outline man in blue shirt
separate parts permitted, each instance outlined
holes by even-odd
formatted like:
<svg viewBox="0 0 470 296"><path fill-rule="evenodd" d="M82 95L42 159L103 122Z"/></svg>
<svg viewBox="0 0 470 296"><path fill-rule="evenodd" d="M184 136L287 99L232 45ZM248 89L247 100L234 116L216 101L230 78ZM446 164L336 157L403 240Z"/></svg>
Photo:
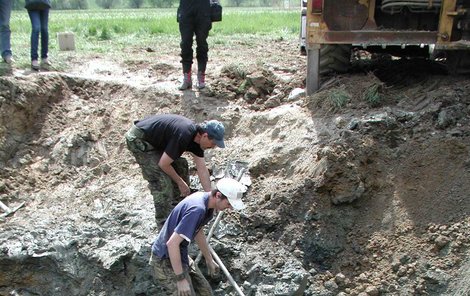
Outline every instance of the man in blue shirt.
<svg viewBox="0 0 470 296"><path fill-rule="evenodd" d="M184 197L190 194L189 182L188 163L186 159L181 157L184 152L189 152L192 156L203 190L211 191L210 175L204 159L204 151L216 147L224 148L224 125L215 119L199 124L183 116L174 114L161 114L151 116L134 122L134 124L125 136L128 148L133 154L140 166L144 177L149 183L149 188L154 200L156 221L160 222L165 219L175 204L179 201L178 197Z"/></svg>
<svg viewBox="0 0 470 296"><path fill-rule="evenodd" d="M216 273L219 267L213 259L206 237L202 228L213 218L214 212L232 208L238 210L246 208L241 198L246 190L244 185L231 178L223 178L217 182L216 189L209 192L196 192L182 200L171 212L152 246L152 264L154 268L154 274L160 285L166 288L168 295L186 295L190 296L213 295L211 287L198 268L194 266L192 261L188 256L188 246L193 240L197 243L204 257L209 271L211 275Z"/></svg>

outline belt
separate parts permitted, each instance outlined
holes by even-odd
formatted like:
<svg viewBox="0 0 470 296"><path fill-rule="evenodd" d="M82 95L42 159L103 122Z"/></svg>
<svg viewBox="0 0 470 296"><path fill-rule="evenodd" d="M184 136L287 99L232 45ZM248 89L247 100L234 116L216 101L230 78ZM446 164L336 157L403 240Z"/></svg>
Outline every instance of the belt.
<svg viewBox="0 0 470 296"><path fill-rule="evenodd" d="M129 133L130 133L134 135L134 136L138 138L143 139L145 138L145 134L143 130L140 128L134 125L130 128Z"/></svg>

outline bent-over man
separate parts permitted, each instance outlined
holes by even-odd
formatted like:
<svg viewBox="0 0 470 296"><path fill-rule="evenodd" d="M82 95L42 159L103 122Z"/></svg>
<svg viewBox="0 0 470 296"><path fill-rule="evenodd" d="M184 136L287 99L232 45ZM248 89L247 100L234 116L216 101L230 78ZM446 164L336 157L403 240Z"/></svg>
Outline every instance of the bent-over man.
<svg viewBox="0 0 470 296"><path fill-rule="evenodd" d="M153 265L155 278L166 290L168 295L184 295L197 296L213 295L210 285L188 255L188 246L192 241L196 242L206 262L210 275L217 273L219 268L218 264L214 261L206 237L202 228L213 218L214 212L232 208L238 210L245 208L242 198L245 188L242 184L232 178L223 178L217 182L216 189L209 192L196 192L185 198L173 209L154 242L152 246L152 253L151 264Z"/></svg>
<svg viewBox="0 0 470 296"><path fill-rule="evenodd" d="M210 174L204 160L204 150L216 147L225 148L223 139L225 130L223 124L215 119L199 124L183 116L174 114L163 114L150 116L144 119L136 121L125 136L128 148L133 154L140 166L144 177L149 183L149 188L154 200L156 221L160 223L165 219L180 197L184 197L190 194L189 182L188 163L186 159L180 156L185 152L189 152L192 156L202 186L205 192L211 190Z"/></svg>

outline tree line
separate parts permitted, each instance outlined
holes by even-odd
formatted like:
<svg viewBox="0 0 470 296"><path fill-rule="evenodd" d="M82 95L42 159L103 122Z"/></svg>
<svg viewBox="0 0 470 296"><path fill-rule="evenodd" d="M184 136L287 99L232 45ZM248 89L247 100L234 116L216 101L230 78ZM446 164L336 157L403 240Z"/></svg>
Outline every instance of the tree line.
<svg viewBox="0 0 470 296"><path fill-rule="evenodd" d="M180 0L51 0L52 9L63 10L85 10L90 8L90 2L104 9L121 8L142 8L146 7L157 8L170 8L178 5ZM280 7L284 0L224 0L222 4L239 7L242 6L251 6L274 7ZM24 0L13 0L13 9L17 10L24 9Z"/></svg>
<svg viewBox="0 0 470 296"><path fill-rule="evenodd" d="M172 7L174 3L176 3L180 0L92 0L97 6L105 9L120 8L137 8L150 7L165 8ZM73 10L80 9L84 10L90 8L89 0L51 0L52 9L63 10ZM13 0L13 9L17 10L24 9L25 0Z"/></svg>

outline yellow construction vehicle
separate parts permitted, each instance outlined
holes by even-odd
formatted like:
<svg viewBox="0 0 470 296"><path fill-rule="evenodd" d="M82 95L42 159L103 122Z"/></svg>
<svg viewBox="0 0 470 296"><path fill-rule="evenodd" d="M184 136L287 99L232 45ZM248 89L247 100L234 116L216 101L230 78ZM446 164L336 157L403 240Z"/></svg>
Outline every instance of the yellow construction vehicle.
<svg viewBox="0 0 470 296"><path fill-rule="evenodd" d="M348 70L351 60L352 49L361 49L374 54L379 53L384 53L400 57L425 57L431 59L440 59L445 62L450 72L455 73L470 73L470 0L307 0L306 5L302 5L302 15L301 19L305 21L301 26L304 30L305 37L301 35L301 51L307 54L307 69L306 90L308 95L319 89L320 83L320 76L328 72L343 72Z"/></svg>

